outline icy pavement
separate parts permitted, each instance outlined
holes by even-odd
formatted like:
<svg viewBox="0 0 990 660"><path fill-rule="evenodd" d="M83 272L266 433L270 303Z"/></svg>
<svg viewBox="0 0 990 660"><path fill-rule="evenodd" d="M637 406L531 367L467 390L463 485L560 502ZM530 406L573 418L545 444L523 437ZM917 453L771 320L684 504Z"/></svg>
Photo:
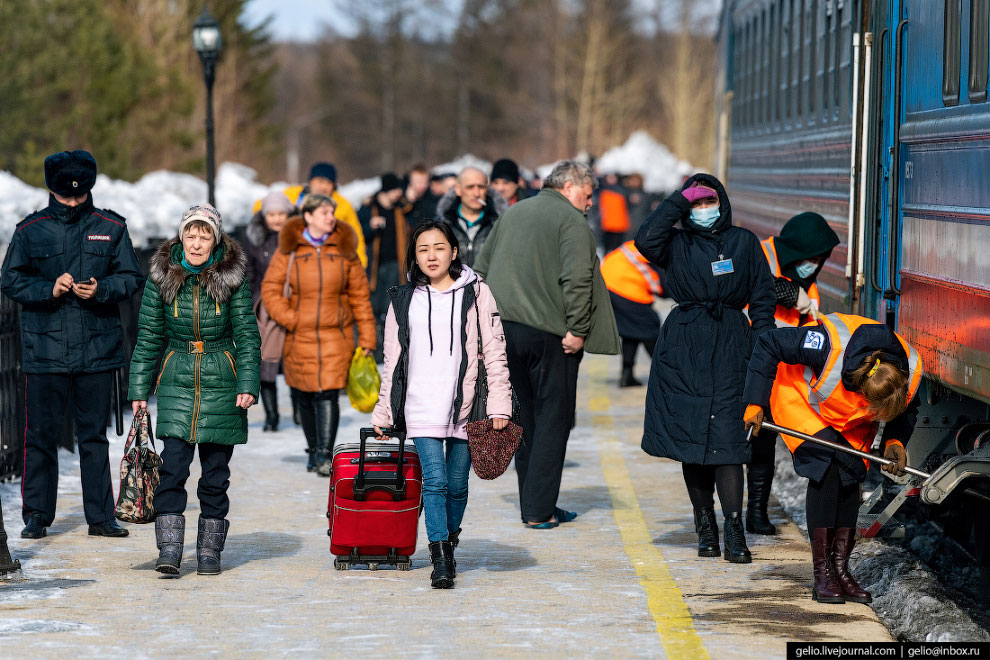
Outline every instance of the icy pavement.
<svg viewBox="0 0 990 660"><path fill-rule="evenodd" d="M0 582L0 655L13 658L170 657L352 657L356 654L396 658L514 657L743 658L782 656L785 640L890 641L890 637L869 607L852 604L836 607L811 602L807 543L797 526L784 522L780 537L752 539L753 564L744 565L697 557L690 507L678 464L645 456L639 448L645 388L617 389L618 358L590 356L583 362L577 425L568 448L560 504L581 514L574 522L543 532L520 525L514 473L487 483L474 478L459 551L457 587L449 591L431 590L423 526L412 572L332 569L325 516L328 481L305 472L302 433L292 425L287 392L281 389L282 431L261 434L261 409L251 409L251 441L233 452L231 484L231 527L220 577L196 576L194 534L188 534L181 578L167 579L154 572L154 531L150 525L128 525L132 535L125 539L89 538L82 512L76 460L64 451L58 517L45 540L20 539L19 483L0 484L13 555L23 563L23 574ZM354 438L368 419L344 404L340 438ZM187 515L193 525L197 511L194 464ZM124 438L113 439L112 462L118 463Z"/></svg>
<svg viewBox="0 0 990 660"><path fill-rule="evenodd" d="M961 597L944 586L937 575L919 559L919 555L933 563L939 560L924 549L943 546L934 527L913 526L912 552L882 539L859 539L849 564L861 585L873 594L872 608L897 640L915 642L990 641L990 633L971 618L956 602ZM772 493L788 516L806 533L805 497L807 481L794 472L791 457L781 441L777 441L776 472ZM955 571L966 571L957 566Z"/></svg>

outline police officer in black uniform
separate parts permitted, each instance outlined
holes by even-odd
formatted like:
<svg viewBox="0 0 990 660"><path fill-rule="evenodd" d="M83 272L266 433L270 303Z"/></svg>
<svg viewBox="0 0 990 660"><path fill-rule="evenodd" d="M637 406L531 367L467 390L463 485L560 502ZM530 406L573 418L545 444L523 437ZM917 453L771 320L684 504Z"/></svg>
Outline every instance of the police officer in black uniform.
<svg viewBox="0 0 990 660"><path fill-rule="evenodd" d="M135 295L143 281L123 217L111 211L94 208L90 191L96 180L97 164L89 152L78 150L52 154L44 162L46 184L51 193L47 207L30 215L17 225L3 264L0 287L4 295L21 304L21 330L23 369L26 375L26 427L22 487L24 538L42 538L55 518L58 474L57 446L70 405L78 440L85 516L92 536L127 536L128 532L115 523L106 427L110 411L113 370L126 365L117 303Z"/></svg>

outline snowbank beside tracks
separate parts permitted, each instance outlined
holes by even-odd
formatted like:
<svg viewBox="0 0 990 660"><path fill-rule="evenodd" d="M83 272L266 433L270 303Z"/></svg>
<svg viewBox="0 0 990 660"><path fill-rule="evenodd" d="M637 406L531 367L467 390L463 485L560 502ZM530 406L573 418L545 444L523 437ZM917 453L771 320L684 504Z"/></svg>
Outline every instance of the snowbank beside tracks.
<svg viewBox="0 0 990 660"><path fill-rule="evenodd" d="M935 528L923 529L918 524L910 530L910 550L880 539L859 539L850 561L854 573L861 585L873 594L872 607L893 636L902 641L931 642L990 641L990 633L982 627L957 603L964 596L955 593L917 556L925 553L911 552L921 546L937 546L941 541ZM778 442L776 450L776 475L773 485L773 494L789 516L803 531L807 532L805 506L806 480L795 473L789 452ZM810 579L811 568L809 555L808 574Z"/></svg>

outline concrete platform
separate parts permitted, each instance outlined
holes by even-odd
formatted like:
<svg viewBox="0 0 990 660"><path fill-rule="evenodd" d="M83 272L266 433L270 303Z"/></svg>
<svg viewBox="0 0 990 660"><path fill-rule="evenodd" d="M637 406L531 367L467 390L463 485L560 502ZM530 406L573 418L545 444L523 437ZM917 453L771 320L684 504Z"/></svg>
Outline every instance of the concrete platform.
<svg viewBox="0 0 990 660"><path fill-rule="evenodd" d="M230 532L220 577L195 575L195 535L188 534L181 578L167 580L154 571L155 545L152 525L128 525L132 535L124 540L89 537L82 511L77 462L65 452L57 520L44 540L21 540L19 483L0 485L12 552L24 565L23 575L0 580L0 658L319 657L379 657L402 658L514 657L725 658L783 657L785 641L892 641L868 605L825 606L810 601L811 566L807 541L790 522L776 538L749 537L755 560L750 566L697 557L690 506L678 464L646 456L639 448L645 388L617 390L618 358L587 357L582 367L577 427L572 436L559 504L580 514L576 521L548 531L528 530L519 521L514 471L490 483L473 478L458 560L457 588L449 591L430 590L424 529L412 571L334 571L326 534L327 480L305 472L302 432L290 422L288 395L282 391L283 431L263 435L260 406L251 410L250 444L236 449L232 460ZM340 435L353 438L369 418L347 408ZM193 469L188 513L193 527L198 513ZM115 475L123 438L111 450Z"/></svg>

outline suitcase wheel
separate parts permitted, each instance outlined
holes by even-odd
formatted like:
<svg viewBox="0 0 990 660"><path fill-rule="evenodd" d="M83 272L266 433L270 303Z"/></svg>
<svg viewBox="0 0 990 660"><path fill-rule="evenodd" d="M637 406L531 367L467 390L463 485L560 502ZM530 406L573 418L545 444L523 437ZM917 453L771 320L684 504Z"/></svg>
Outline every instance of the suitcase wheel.
<svg viewBox="0 0 990 660"><path fill-rule="evenodd" d="M378 570L379 564L378 562L369 562L368 564L369 570L374 571Z"/></svg>
<svg viewBox="0 0 990 660"><path fill-rule="evenodd" d="M349 562L338 558L334 560L334 568L337 570L349 570Z"/></svg>
<svg viewBox="0 0 990 660"><path fill-rule="evenodd" d="M397 569L401 571L410 571L412 567L412 563L410 559L405 561L401 561L397 563Z"/></svg>

